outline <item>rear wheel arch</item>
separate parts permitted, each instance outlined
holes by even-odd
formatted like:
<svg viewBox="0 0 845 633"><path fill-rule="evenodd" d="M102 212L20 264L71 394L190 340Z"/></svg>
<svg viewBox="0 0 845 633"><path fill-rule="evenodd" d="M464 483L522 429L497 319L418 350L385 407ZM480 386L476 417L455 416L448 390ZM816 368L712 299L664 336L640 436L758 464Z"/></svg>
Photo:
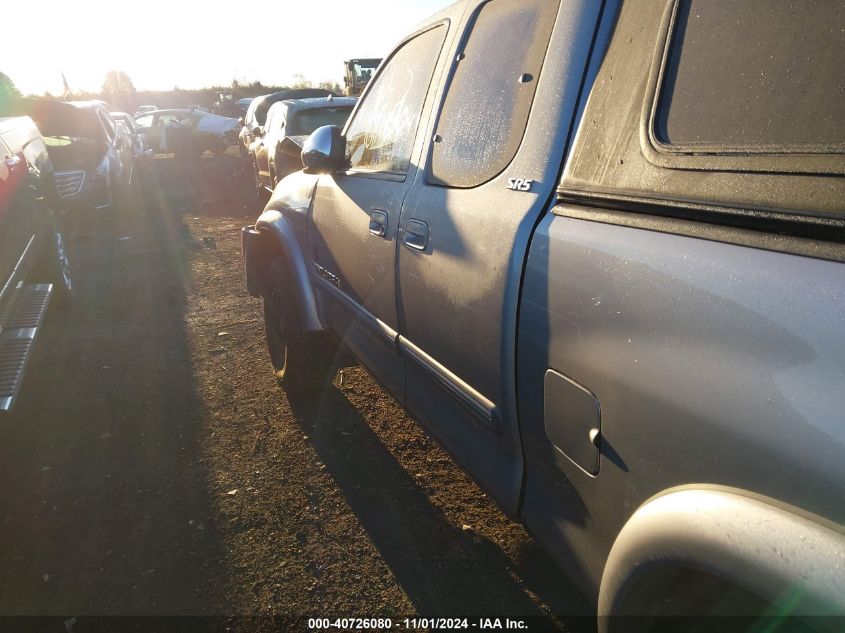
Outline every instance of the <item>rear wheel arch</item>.
<svg viewBox="0 0 845 633"><path fill-rule="evenodd" d="M845 614L845 537L840 529L822 519L776 501L732 488L695 486L669 490L649 500L634 513L616 538L604 569L599 593L598 616L625 615L642 615L666 605L657 604L669 589L666 584L686 574L713 587L733 587L776 608L785 602L794 615ZM599 617L600 630L608 631L613 618Z"/></svg>

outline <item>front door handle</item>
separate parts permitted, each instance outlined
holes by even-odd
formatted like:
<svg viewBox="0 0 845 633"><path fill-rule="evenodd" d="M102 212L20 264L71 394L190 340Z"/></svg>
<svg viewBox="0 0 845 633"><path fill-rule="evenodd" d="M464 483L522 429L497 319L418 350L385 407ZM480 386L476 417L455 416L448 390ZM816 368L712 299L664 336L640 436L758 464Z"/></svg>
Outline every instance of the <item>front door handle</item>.
<svg viewBox="0 0 845 633"><path fill-rule="evenodd" d="M384 237L386 234L388 216L386 212L375 208L370 215L369 228L370 235L371 234L378 237Z"/></svg>
<svg viewBox="0 0 845 633"><path fill-rule="evenodd" d="M411 249L419 251L425 251L427 244L429 231L428 226L425 222L417 220L410 220L405 226L402 232L402 239L404 244Z"/></svg>

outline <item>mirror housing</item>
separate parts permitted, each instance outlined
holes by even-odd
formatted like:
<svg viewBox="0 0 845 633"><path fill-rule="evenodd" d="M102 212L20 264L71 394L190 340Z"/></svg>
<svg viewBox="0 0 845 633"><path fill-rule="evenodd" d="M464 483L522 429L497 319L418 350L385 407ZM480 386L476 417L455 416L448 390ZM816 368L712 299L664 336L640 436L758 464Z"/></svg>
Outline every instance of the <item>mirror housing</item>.
<svg viewBox="0 0 845 633"><path fill-rule="evenodd" d="M346 167L346 140L343 136L341 130L338 126L331 125L318 128L307 138L303 146L301 156L304 174L327 174L342 170Z"/></svg>
<svg viewBox="0 0 845 633"><path fill-rule="evenodd" d="M254 126L252 130L252 135L256 137L261 137L263 134L263 130L261 126Z"/></svg>
<svg viewBox="0 0 845 633"><path fill-rule="evenodd" d="M245 126L245 121L243 117L239 117L238 120L238 125L242 127Z"/></svg>

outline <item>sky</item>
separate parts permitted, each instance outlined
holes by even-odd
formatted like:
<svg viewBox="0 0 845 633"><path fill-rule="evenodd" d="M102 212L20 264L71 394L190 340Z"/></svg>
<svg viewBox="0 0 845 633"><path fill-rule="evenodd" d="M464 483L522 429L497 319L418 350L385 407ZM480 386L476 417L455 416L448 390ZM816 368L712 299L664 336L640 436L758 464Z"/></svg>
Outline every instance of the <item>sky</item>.
<svg viewBox="0 0 845 633"><path fill-rule="evenodd" d="M72 90L100 91L107 70L122 70L129 75L137 89L199 88L214 85L229 85L234 78L243 84L258 80L267 85L288 85L298 73L315 83L326 80L342 82L344 60L356 57L382 57L419 22L449 4L452 0L289 0L214 2L204 0L56 0L17 0L3 4L3 56L0 60L0 71L8 74L24 94L62 93L62 70Z"/></svg>

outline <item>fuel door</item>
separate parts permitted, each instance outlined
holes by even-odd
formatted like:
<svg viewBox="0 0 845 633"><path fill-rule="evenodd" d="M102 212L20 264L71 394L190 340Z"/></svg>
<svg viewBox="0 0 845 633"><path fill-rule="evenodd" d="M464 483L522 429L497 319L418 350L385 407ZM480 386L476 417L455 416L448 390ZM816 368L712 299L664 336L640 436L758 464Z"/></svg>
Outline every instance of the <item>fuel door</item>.
<svg viewBox="0 0 845 633"><path fill-rule="evenodd" d="M600 408L599 402L591 392L576 382L552 369L547 369L544 379L544 423L546 435L556 450L590 475L596 476L599 472L601 431Z"/></svg>

